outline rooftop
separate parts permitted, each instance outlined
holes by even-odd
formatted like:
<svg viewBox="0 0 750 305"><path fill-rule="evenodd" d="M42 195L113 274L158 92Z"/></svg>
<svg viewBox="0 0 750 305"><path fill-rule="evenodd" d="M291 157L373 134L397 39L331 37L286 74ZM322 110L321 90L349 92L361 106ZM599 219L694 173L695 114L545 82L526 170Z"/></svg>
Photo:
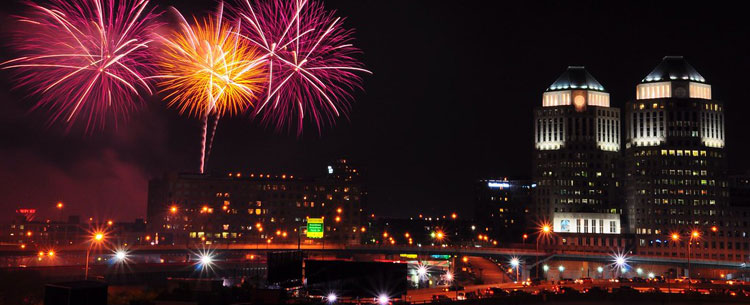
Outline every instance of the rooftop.
<svg viewBox="0 0 750 305"><path fill-rule="evenodd" d="M686 61L683 56L665 56L661 62L641 81L642 83L675 80L686 80L704 83L706 82L705 78L696 71L695 68Z"/></svg>
<svg viewBox="0 0 750 305"><path fill-rule="evenodd" d="M546 89L546 91L552 91L576 89L605 91L604 87L582 66L568 66L565 72Z"/></svg>

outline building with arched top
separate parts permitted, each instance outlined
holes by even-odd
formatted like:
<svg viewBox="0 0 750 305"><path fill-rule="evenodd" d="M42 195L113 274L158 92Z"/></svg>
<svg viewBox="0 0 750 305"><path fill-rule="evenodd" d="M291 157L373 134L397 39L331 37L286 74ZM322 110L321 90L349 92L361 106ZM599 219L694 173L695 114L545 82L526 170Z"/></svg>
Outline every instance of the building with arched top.
<svg viewBox="0 0 750 305"><path fill-rule="evenodd" d="M684 248L664 237L674 234L689 237L693 231L699 232L701 239L690 256L698 258L736 259L731 250L734 243L730 240L737 230L731 220L726 166L724 114L724 103L712 99L711 86L682 56L667 56L636 86L636 99L627 103L625 107L626 134L625 151L625 174L627 225L629 232L639 235L639 247L645 247L655 254L685 257ZM711 251L714 256L719 252L721 257L710 257Z"/></svg>
<svg viewBox="0 0 750 305"><path fill-rule="evenodd" d="M618 185L617 163L620 152L620 110L610 106L610 97L603 87L583 66L571 66L543 92L542 106L534 109L534 136L533 179L537 184L532 196L532 207L530 223L549 222L556 219L555 215L561 213L584 213L591 216L597 213L607 213L620 214L620 205L617 201ZM609 228L609 224L603 224L603 218L591 218L583 217L576 220L566 228L579 228L577 232L608 233L609 229L602 231L604 227ZM558 230L564 227L557 224L552 225Z"/></svg>

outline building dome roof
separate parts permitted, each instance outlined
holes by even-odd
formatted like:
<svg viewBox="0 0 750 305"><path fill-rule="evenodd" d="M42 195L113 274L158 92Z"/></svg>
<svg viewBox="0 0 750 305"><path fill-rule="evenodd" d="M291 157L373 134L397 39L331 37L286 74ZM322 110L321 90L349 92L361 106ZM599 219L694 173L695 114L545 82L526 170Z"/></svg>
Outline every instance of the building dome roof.
<svg viewBox="0 0 750 305"><path fill-rule="evenodd" d="M553 91L577 89L586 90L605 91L604 87L582 66L568 66L565 72L552 83L545 91Z"/></svg>
<svg viewBox="0 0 750 305"><path fill-rule="evenodd" d="M676 80L685 80L704 83L706 82L705 78L701 75L685 60L683 56L665 56L659 65L656 66L641 82L643 83Z"/></svg>

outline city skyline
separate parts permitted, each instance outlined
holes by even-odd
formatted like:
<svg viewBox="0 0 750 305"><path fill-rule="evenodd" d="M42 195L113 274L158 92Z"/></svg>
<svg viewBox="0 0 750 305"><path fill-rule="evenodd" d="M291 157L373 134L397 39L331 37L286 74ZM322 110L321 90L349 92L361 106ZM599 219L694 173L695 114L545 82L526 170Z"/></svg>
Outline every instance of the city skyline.
<svg viewBox="0 0 750 305"><path fill-rule="evenodd" d="M715 98L727 103L727 156L734 174L747 171L748 161L741 157L748 149L738 125L748 106L742 100L741 36L744 25L706 12L705 21L727 31L726 37L710 35L712 30L697 25L680 32L668 27L704 15L702 10L649 3L645 14L637 3L626 6L623 14L606 5L518 4L495 9L536 11L540 19L563 15L573 29L589 25L593 34L566 38L521 16L507 16L496 24L478 3L456 7L439 3L429 7L423 15L420 4L408 4L401 14L375 2L330 1L325 4L350 17L344 24L357 29L357 45L364 50L363 59L375 73L364 81L365 92L357 94L350 121L342 120L319 135L311 130L300 137L266 130L244 118L226 119L219 128L209 172L247 171L290 172L304 177L323 172L327 161L344 155L360 163L367 172L370 197L375 213L391 216L412 215L420 211L436 214L450 212L458 202L471 202L475 179L507 177L531 177L532 113L543 91L567 65L584 65L610 91L612 106L621 107L636 97L633 88L664 55L684 55L715 87ZM147 108L117 130L109 130L86 137L75 133L63 134L57 126L46 127L39 112L27 114L29 106L21 90L10 90L9 73L3 73L2 97L7 105L0 130L7 143L0 151L3 186L0 206L5 210L31 206L52 211L57 200L67 201L71 209L127 220L145 216L146 181L167 171L188 171L197 167L195 137L200 131L200 124L177 117L173 110L165 110L158 97L150 99ZM476 52L484 57L500 53L501 59L482 67L469 64L454 36L460 34L477 43ZM454 8L454 20L442 25L427 21L430 26L411 23L410 13L435 20ZM179 3L178 8L209 12L214 6L195 2ZM17 12L17 6L3 10L4 19ZM580 8L592 19L571 17ZM443 66L433 65L441 58L456 58L458 62L442 62ZM393 41L411 48L394 48L384 42ZM485 31L506 39L485 39ZM435 69L455 72L434 75ZM571 44L562 50L549 46ZM171 5L170 1L160 1L159 6ZM410 206L409 210L397 211L400 206ZM8 51L1 52L4 59L10 56ZM114 196L120 189L125 196Z"/></svg>

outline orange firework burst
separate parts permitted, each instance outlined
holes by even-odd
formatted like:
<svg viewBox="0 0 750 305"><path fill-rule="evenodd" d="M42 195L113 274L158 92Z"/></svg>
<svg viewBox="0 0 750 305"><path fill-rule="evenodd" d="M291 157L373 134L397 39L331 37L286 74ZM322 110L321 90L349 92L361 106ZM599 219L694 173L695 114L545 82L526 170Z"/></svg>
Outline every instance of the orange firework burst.
<svg viewBox="0 0 750 305"><path fill-rule="evenodd" d="M265 56L247 41L241 38L237 32L238 25L234 27L222 19L223 10L221 5L215 18L208 17L199 22L196 18L191 26L180 13L176 12L181 21L179 29L164 37L160 37L164 47L158 59L160 81L158 84L162 90L168 93L169 106L178 108L181 114L198 117L233 115L252 107L252 102L263 89L266 75L265 68Z"/></svg>
<svg viewBox="0 0 750 305"><path fill-rule="evenodd" d="M264 88L266 77L265 65L267 56L258 51L254 45L242 38L238 32L241 25L240 21L234 26L223 20L223 4L220 4L215 17L208 17L199 22L195 17L193 26L175 9L176 14L180 20L179 29L160 39L164 47L157 60L160 75L155 77L162 79L158 84L162 91L168 92L169 106L178 108L181 114L203 118L203 130L200 166L200 173L204 172L206 162L211 150L213 136L219 118L226 115L233 115L246 110L253 106L253 102ZM209 115L214 117L213 127L209 137Z"/></svg>

